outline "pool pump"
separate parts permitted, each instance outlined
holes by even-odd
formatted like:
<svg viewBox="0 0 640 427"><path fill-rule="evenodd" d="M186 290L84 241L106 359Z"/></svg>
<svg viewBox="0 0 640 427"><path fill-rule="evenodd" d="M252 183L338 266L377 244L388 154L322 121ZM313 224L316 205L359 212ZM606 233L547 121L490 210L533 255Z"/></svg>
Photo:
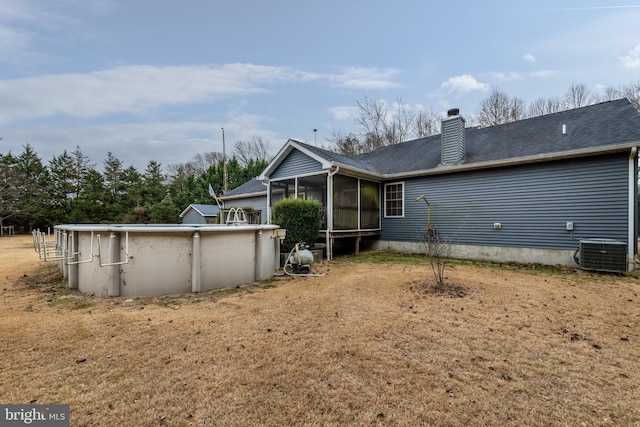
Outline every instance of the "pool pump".
<svg viewBox="0 0 640 427"><path fill-rule="evenodd" d="M308 245L304 242L298 242L295 246L290 253L287 262L285 266L285 271L288 266L290 266L293 274L310 274L310 266L314 260L313 253L308 249Z"/></svg>

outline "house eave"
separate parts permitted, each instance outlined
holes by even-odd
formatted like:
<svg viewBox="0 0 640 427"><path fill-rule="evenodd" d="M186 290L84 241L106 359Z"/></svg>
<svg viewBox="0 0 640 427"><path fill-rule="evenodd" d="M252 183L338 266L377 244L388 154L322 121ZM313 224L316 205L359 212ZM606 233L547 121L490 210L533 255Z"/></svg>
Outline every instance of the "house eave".
<svg viewBox="0 0 640 427"><path fill-rule="evenodd" d="M268 180L270 176L280 164L293 149L296 149L313 159L317 161L322 165L322 169L329 169L331 166L331 162L324 158L310 151L301 145L296 140L290 139L286 143L270 163L256 179L263 181Z"/></svg>
<svg viewBox="0 0 640 427"><path fill-rule="evenodd" d="M224 201L241 199L255 197L262 197L266 195L266 191L262 191L260 192L248 193L236 195L228 196L222 196L221 195L220 200Z"/></svg>
<svg viewBox="0 0 640 427"><path fill-rule="evenodd" d="M329 172L333 172L337 170L340 173L351 175L357 177L371 179L381 179L384 175L368 170L358 168L337 162L331 162L330 168L328 168Z"/></svg>
<svg viewBox="0 0 640 427"><path fill-rule="evenodd" d="M186 208L185 208L179 216L179 217L183 218L191 209L195 210L196 212L202 216L204 216L204 214L194 206L191 204Z"/></svg>
<svg viewBox="0 0 640 427"><path fill-rule="evenodd" d="M184 218L185 215L192 209L197 212L200 216L205 217L212 217L218 214L207 214L198 209L197 207L192 204L191 203L188 207L183 210L179 216L180 218Z"/></svg>
<svg viewBox="0 0 640 427"><path fill-rule="evenodd" d="M605 154L610 154L627 151L635 147L640 146L640 141L634 141L625 143L601 147L590 148L543 154L539 155L525 156L501 160L457 165L405 172L386 174L379 175L383 179L390 179L411 178L420 176L437 175L485 169L520 165L570 159Z"/></svg>

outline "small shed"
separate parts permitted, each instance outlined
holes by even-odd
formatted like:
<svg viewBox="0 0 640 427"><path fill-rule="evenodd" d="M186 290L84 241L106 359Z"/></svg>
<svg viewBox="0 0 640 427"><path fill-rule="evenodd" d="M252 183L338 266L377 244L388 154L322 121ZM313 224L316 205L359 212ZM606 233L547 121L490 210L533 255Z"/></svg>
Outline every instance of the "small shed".
<svg viewBox="0 0 640 427"><path fill-rule="evenodd" d="M190 204L180 215L183 224L216 224L218 220L217 220L220 209L217 205L197 204Z"/></svg>

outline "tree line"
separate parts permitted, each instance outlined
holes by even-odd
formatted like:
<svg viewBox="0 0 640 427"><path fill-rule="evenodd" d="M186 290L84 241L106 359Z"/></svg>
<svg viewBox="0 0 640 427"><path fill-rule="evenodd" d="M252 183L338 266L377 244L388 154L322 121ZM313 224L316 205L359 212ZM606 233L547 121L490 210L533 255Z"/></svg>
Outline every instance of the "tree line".
<svg viewBox="0 0 640 427"><path fill-rule="evenodd" d="M53 224L70 223L175 223L180 222L179 214L191 203L213 204L208 188L210 184L219 197L224 192L224 154L215 152L198 154L189 163L170 165L166 173L160 163L150 160L143 172L132 166L127 166L110 152L104 160L101 168L97 168L77 145L73 151L54 156L45 164L30 144L26 144L20 154L0 154L0 225L13 225L17 232L47 227ZM230 190L259 175L268 164L268 142L259 137L254 137L252 141L238 141L234 146L233 156L226 160L227 186Z"/></svg>
<svg viewBox="0 0 640 427"><path fill-rule="evenodd" d="M382 100L372 100L365 97L356 102L356 110L355 121L358 129L354 132L345 132L334 129L328 139L329 144L326 148L343 155L353 155L368 152L376 148L440 133L440 123L442 118L439 114L409 105L400 98L390 105ZM640 109L640 80L619 87L609 86L597 91L581 83L573 83L562 97L538 98L529 103L525 99L509 95L498 88L492 89L488 96L481 100L477 110L466 119L469 126L486 127L553 113L626 97L633 103L636 108Z"/></svg>

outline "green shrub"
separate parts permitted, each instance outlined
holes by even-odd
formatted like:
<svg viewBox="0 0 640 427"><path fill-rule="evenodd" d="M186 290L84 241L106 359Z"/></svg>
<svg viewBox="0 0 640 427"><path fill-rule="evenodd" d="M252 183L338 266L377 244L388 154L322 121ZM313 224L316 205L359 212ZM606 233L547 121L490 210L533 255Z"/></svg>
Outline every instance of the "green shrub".
<svg viewBox="0 0 640 427"><path fill-rule="evenodd" d="M282 250L287 252L293 249L296 243L302 241L312 246L317 240L321 226L321 204L316 200L306 200L290 198L281 200L273 206L272 215L272 222L287 230L286 237L282 245Z"/></svg>

